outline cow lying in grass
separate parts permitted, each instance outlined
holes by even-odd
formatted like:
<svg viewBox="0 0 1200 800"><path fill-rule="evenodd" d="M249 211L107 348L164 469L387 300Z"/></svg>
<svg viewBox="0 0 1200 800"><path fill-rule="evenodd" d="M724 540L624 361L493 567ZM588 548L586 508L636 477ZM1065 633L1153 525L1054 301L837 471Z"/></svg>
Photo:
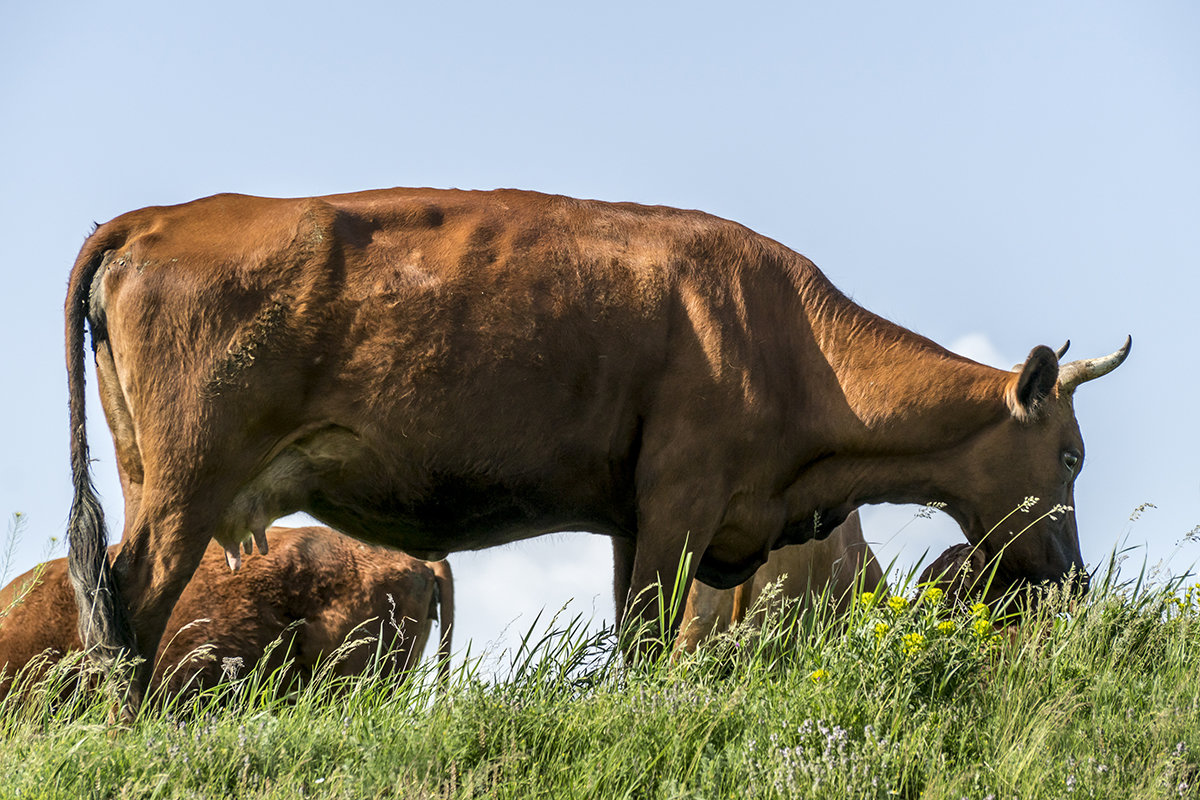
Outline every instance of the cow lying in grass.
<svg viewBox="0 0 1200 800"><path fill-rule="evenodd" d="M282 638L262 666L269 674L292 658L288 682L307 682L320 660L336 651L352 634L352 640L381 635L387 647L383 671L402 675L420 659L434 620L439 618L442 636L437 655L441 677L447 677L454 609L452 576L447 562L425 562L393 550L366 545L323 527L271 528L267 533L269 552L245 559L238 571L231 572L221 545L212 542L173 612L157 656L152 686L165 685L168 694L213 684L236 670L243 674L261 661L272 643ZM0 666L6 665L0 696L8 693L13 675L43 651L63 652L80 649L76 609L64 557L24 574L0 590L0 646ZM354 675L366 670L378 648L372 643L349 649L332 668L336 675Z"/></svg>
<svg viewBox="0 0 1200 800"><path fill-rule="evenodd" d="M989 563L981 550L965 542L950 546L932 562L921 574L918 580L918 585L931 585L943 590L948 601L968 604L981 601L993 606L1011 587L1011 583Z"/></svg>
<svg viewBox="0 0 1200 800"><path fill-rule="evenodd" d="M828 538L785 547L772 552L766 564L744 583L730 590L719 590L694 581L688 597L675 647L676 651L694 651L701 640L712 634L722 632L735 623L742 621L767 587L781 581L780 598L797 599L801 610L811 608L826 591L830 603L840 612L846 612L858 587L873 591L883 586L883 574L877 559L864 539L859 515L856 509Z"/></svg>

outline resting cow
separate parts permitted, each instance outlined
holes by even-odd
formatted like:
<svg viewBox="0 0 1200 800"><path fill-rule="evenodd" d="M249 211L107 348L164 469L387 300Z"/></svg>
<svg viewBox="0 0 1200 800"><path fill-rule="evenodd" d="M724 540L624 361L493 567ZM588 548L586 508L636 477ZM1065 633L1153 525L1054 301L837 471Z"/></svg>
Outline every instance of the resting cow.
<svg viewBox="0 0 1200 800"><path fill-rule="evenodd" d="M772 552L767 562L747 581L733 589L717 590L695 581L689 591L675 650L694 651L700 642L710 634L724 631L732 624L743 621L767 586L780 583L780 598L799 600L798 610L810 609L823 595L837 612L845 613L855 593L860 587L871 592L884 587L884 576L876 557L863 537L859 513L856 509L828 538L785 547Z"/></svg>
<svg viewBox="0 0 1200 800"><path fill-rule="evenodd" d="M925 568L918 580L918 585L933 585L943 590L948 601L963 603L982 601L990 605L996 602L1010 587L1005 575L1001 570L993 570L982 551L967 544L955 544L947 549Z"/></svg>
<svg viewBox="0 0 1200 800"><path fill-rule="evenodd" d="M242 675L260 661L269 645L284 636L262 668L270 673L292 657L291 679L306 682L321 659L328 657L353 633L353 640L382 634L388 646L382 668L385 674L403 674L421 657L434 620L440 618L439 671L446 680L454 612L452 576L447 562L427 563L392 550L362 544L326 528L269 528L270 553L249 558L236 574L229 571L221 547L210 546L172 614L156 662L153 681L156 685L167 679L167 693L214 684L236 665ZM58 653L80 648L76 615L65 559L55 559L19 577L0 590L0 610L10 609L0 621L0 666L7 670L0 696L8 692L12 676L36 656L51 648ZM376 653L376 644L365 644L348 651L332 670L338 675L361 674ZM206 644L211 657L195 657Z"/></svg>
<svg viewBox="0 0 1200 800"><path fill-rule="evenodd" d="M1082 562L1073 512L1044 517L1023 532L1010 521L987 533L1028 495L1041 498L1040 509L1070 505L1084 449L1071 402L1078 385L1113 370L1129 352L1063 364L1042 345L1013 373L979 365L855 305L803 256L738 224L695 211L590 201L511 190L488 192L393 189L314 198L274 199L224 194L180 205L136 210L102 225L86 240L69 277L66 328L74 500L69 521L70 561L84 639L101 655L154 654L172 607L213 537L231 552L281 515L301 510L356 538L394 546L425 559L567 529L621 537L631 544L630 614L653 626L660 615L648 587L674 576L685 550L698 554L684 577L728 589L748 579L776 547L824 538L860 504L946 502L945 511L1015 580L1058 581ZM84 325L90 328L102 403L115 444L125 503L124 548L109 568L102 512L89 477L84 402ZM149 674L134 675L134 703Z"/></svg>

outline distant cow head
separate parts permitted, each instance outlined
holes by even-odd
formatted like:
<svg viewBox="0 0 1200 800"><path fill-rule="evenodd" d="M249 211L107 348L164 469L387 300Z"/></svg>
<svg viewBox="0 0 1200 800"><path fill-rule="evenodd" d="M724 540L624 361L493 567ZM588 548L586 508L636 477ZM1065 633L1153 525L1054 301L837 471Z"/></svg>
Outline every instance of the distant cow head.
<svg viewBox="0 0 1200 800"><path fill-rule="evenodd" d="M1059 365L1060 354L1043 345L1033 349L1025 363L1016 367L1005 396L1009 414L997 424L986 426L964 443L962 452L947 467L960 475L944 476L945 486L958 486L957 497L947 498L946 511L959 522L970 544L977 545L988 561L1000 556L1001 572L1036 582L1061 580L1071 569L1084 573L1074 510L1074 483L1084 463L1084 444L1073 410L1073 393L1080 383L1102 376L1119 366L1130 352L1129 339L1121 349L1108 356Z"/></svg>

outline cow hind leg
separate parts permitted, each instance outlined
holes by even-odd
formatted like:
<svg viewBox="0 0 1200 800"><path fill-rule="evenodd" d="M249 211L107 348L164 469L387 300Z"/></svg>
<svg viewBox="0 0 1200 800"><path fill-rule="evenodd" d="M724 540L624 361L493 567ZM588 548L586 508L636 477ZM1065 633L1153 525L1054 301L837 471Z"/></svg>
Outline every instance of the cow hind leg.
<svg viewBox="0 0 1200 800"><path fill-rule="evenodd" d="M194 510L199 504L170 504L160 501L151 490L144 492L136 518L127 521L121 549L112 567L122 595L128 603L135 644L132 654L138 660L131 676L127 714L140 706L153 674L157 650L169 617L182 592L198 567L210 538L215 521L211 512Z"/></svg>

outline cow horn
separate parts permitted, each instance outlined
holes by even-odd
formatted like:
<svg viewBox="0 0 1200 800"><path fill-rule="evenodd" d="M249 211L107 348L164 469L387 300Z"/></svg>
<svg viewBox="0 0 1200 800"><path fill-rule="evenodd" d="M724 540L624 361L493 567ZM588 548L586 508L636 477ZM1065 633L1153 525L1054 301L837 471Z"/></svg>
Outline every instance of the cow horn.
<svg viewBox="0 0 1200 800"><path fill-rule="evenodd" d="M1071 393L1079 384L1105 375L1117 368L1128 356L1131 346L1131 335L1127 339L1121 349L1107 356L1090 359L1073 361L1061 366L1058 379L1058 386L1061 393Z"/></svg>

